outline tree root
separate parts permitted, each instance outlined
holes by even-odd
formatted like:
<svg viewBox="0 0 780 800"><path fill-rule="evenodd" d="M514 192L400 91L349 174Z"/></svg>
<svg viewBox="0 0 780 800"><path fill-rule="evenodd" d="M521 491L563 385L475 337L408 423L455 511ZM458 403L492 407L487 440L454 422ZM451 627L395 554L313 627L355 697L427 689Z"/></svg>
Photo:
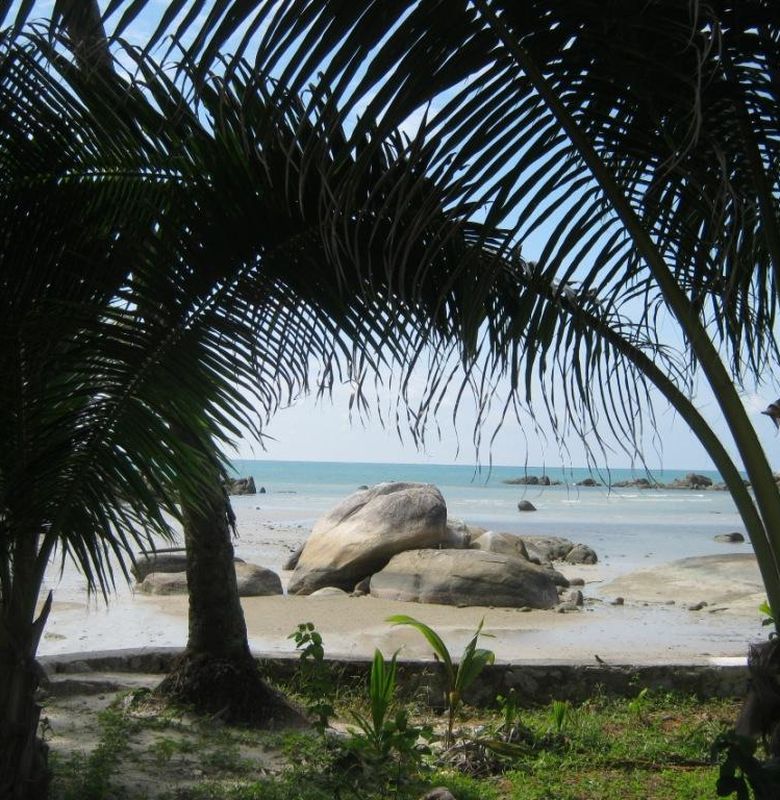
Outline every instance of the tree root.
<svg viewBox="0 0 780 800"><path fill-rule="evenodd" d="M202 654L192 654L185 651L174 664L171 672L156 689L157 694L172 702L193 707L198 713L211 715L231 724L245 724L268 728L292 727L297 728L307 727L311 724L303 712L280 693L266 684L260 676L255 661L250 657L238 660L219 658Z"/></svg>

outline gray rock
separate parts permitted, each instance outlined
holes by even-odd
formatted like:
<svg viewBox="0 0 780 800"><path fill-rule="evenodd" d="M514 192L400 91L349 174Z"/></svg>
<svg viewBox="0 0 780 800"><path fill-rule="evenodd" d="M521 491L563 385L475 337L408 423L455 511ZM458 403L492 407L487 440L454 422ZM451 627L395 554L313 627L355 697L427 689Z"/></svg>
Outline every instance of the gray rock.
<svg viewBox="0 0 780 800"><path fill-rule="evenodd" d="M353 590L353 594L357 594L358 596L368 594L370 591L370 575L360 581L355 585Z"/></svg>
<svg viewBox="0 0 780 800"><path fill-rule="evenodd" d="M693 611L698 611L708 606L708 603L705 601L701 601L697 603L688 606L688 610Z"/></svg>
<svg viewBox="0 0 780 800"><path fill-rule="evenodd" d="M575 604L570 602L564 602L557 605L555 609L557 613L568 613L577 612L581 609Z"/></svg>
<svg viewBox="0 0 780 800"><path fill-rule="evenodd" d="M621 596L614 598L613 602L612 600L610 605L619 606L623 606L625 602L624 598Z"/></svg>
<svg viewBox="0 0 780 800"><path fill-rule="evenodd" d="M688 473L684 478L675 480L670 483L668 488L701 489L711 487L713 483L712 479L703 475L695 473Z"/></svg>
<svg viewBox="0 0 780 800"><path fill-rule="evenodd" d="M487 531L471 541L470 548L528 560L528 553L524 541L516 534Z"/></svg>
<svg viewBox="0 0 780 800"><path fill-rule="evenodd" d="M278 575L271 570L260 566L246 563L239 559L235 559L235 566L239 597L278 595L283 593L281 581ZM167 595L186 594L188 589L186 572L153 572L146 575L143 580L137 587L139 591L146 594L161 595Z"/></svg>
<svg viewBox="0 0 780 800"><path fill-rule="evenodd" d="M283 571L284 570L290 571L295 569L297 565L304 547L304 544L300 544L296 549L289 557L282 567Z"/></svg>
<svg viewBox="0 0 780 800"><path fill-rule="evenodd" d="M225 487L229 495L252 495L257 493L253 477L232 479L228 478L225 481Z"/></svg>
<svg viewBox="0 0 780 800"><path fill-rule="evenodd" d="M528 500L522 500L517 503L517 507L519 511L523 512L532 511L537 511L536 507Z"/></svg>
<svg viewBox="0 0 780 800"><path fill-rule="evenodd" d="M542 562L563 561L575 545L572 541L563 537L547 536L523 535L520 537L526 545L529 558L538 557Z"/></svg>
<svg viewBox="0 0 780 800"><path fill-rule="evenodd" d="M132 574L139 583L143 581L149 573L177 573L186 571L186 552L180 552L178 553L163 553L151 554L140 557L130 568Z"/></svg>
<svg viewBox="0 0 780 800"><path fill-rule="evenodd" d="M731 532L729 533L721 534L714 536L714 541L724 543L742 543L746 540L743 534L738 532Z"/></svg>
<svg viewBox="0 0 780 800"><path fill-rule="evenodd" d="M263 485L259 490L258 493L261 494L266 494L266 489Z"/></svg>
<svg viewBox="0 0 780 800"><path fill-rule="evenodd" d="M446 787L435 787L435 788L426 793L420 800L457 800Z"/></svg>
<svg viewBox="0 0 780 800"><path fill-rule="evenodd" d="M380 598L415 602L478 606L551 608L558 603L557 592L548 571L521 559L477 550L438 550L423 549L400 553L393 557L384 569L371 577L371 595Z"/></svg>
<svg viewBox="0 0 780 800"><path fill-rule="evenodd" d="M647 478L641 477L641 478L619 481L612 484L613 488L625 488L648 489L657 487L658 483L653 483Z"/></svg>
<svg viewBox="0 0 780 800"><path fill-rule="evenodd" d="M347 597L350 595L341 588L332 586L327 586L318 589L308 595L308 597L315 598L320 597Z"/></svg>
<svg viewBox="0 0 780 800"><path fill-rule="evenodd" d="M584 586L585 584L585 580L580 577L576 577L569 580L570 586Z"/></svg>
<svg viewBox="0 0 780 800"><path fill-rule="evenodd" d="M324 586L335 586L350 591L357 582L379 570L397 553L412 549L444 546L447 540L447 521L446 504L439 490L434 485L413 483L384 483L352 494L317 522L304 546L288 588L291 594L308 594Z"/></svg>
<svg viewBox="0 0 780 800"><path fill-rule="evenodd" d="M588 546L583 544L576 544L566 555L564 560L570 564L595 564L599 561L596 552Z"/></svg>
<svg viewBox="0 0 780 800"><path fill-rule="evenodd" d="M441 545L442 548L462 549L470 547L472 541L484 534L485 529L480 527L467 525L464 521L455 519L448 519L445 534L445 538Z"/></svg>
<svg viewBox="0 0 780 800"><path fill-rule="evenodd" d="M244 597L279 595L283 594L281 579L274 571L261 566L245 563L236 563L235 567L239 596Z"/></svg>
<svg viewBox="0 0 780 800"><path fill-rule="evenodd" d="M153 595L182 595L187 594L187 579L186 572L167 573L159 572L153 572L146 575L141 583L137 587L140 592Z"/></svg>
<svg viewBox="0 0 780 800"><path fill-rule="evenodd" d="M543 564L543 568L557 587L567 588L571 585L569 581L563 574L549 566Z"/></svg>
<svg viewBox="0 0 780 800"><path fill-rule="evenodd" d="M567 600L568 602L573 604L576 606L583 606L584 602L584 598L582 592L579 590L574 590L569 592Z"/></svg>
<svg viewBox="0 0 780 800"><path fill-rule="evenodd" d="M588 477L574 484L577 486L584 487L597 487L602 485L599 482L592 478Z"/></svg>

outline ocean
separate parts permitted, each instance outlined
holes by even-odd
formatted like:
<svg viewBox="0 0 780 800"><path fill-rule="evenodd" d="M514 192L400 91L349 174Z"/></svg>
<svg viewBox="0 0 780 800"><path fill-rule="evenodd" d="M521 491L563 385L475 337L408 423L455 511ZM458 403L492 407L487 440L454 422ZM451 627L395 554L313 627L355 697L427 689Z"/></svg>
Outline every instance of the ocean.
<svg viewBox="0 0 780 800"><path fill-rule="evenodd" d="M449 516L487 529L522 534L559 535L594 547L601 560L615 575L685 557L730 552L750 552L750 544L726 545L713 541L717 534L735 531L744 533L744 527L728 492L713 490L646 490L575 486L586 477L612 483L644 476L641 471L613 470L608 474L591 473L586 469L554 469L530 466L481 468L466 465L238 460L232 463L237 476L253 476L257 487L266 489L264 494L231 498L239 520L237 552L256 550L242 533L242 522L261 521L276 525L280 531L300 531L291 537L287 550L304 538L306 532L322 514L360 486L387 481L411 481L435 484L446 500ZM557 487L506 485L505 479L544 474L563 483ZM657 481L667 483L692 471L720 481L718 473L699 470L666 470L652 474ZM538 510L520 513L517 508L518 500L529 500Z"/></svg>

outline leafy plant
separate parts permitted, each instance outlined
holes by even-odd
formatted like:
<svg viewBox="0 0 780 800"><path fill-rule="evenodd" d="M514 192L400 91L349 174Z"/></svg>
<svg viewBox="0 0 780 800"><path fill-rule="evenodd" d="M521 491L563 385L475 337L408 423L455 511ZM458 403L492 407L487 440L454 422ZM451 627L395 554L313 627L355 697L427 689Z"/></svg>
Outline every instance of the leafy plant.
<svg viewBox="0 0 780 800"><path fill-rule="evenodd" d="M644 722L645 720L645 713L649 703L647 695L648 695L648 688L646 687L640 690L636 697L630 700L628 704L629 712L636 717L639 721Z"/></svg>
<svg viewBox="0 0 780 800"><path fill-rule="evenodd" d="M487 664L494 664L495 656L493 651L477 647L477 642L482 630L484 620L480 622L474 635L465 648L457 666L453 661L448 649L439 635L427 625L407 615L393 615L386 620L395 625L410 625L421 633L432 647L435 658L443 663L445 670L446 687L445 692L448 714L447 732L445 742L448 747L452 744L454 721L457 710L461 702L463 693L475 680Z"/></svg>
<svg viewBox="0 0 780 800"><path fill-rule="evenodd" d="M359 728L352 730L347 743L347 748L357 755L365 771L373 777L387 778L391 770L395 771L397 785L403 776L413 771L409 767L419 768L422 756L428 751L427 746L419 743L420 738L429 742L433 736L430 727L418 727L410 724L407 711L399 708L393 716L390 712L395 697L397 670L397 651L387 665L383 655L378 648L374 655L370 676L369 687L370 715L366 717L353 710L352 715Z"/></svg>
<svg viewBox="0 0 780 800"><path fill-rule="evenodd" d="M773 630L770 632L769 637L771 639L777 636L775 616L772 609L766 600L759 605L759 612L764 615L762 622L762 626L772 626Z"/></svg>
<svg viewBox="0 0 780 800"><path fill-rule="evenodd" d="M329 726L329 721L334 712L332 701L334 690L334 682L328 665L325 661L323 639L312 622L299 624L295 630L287 637L294 640L296 647L299 651L299 691L308 699L306 710L316 718L315 726L322 734Z"/></svg>
<svg viewBox="0 0 780 800"><path fill-rule="evenodd" d="M551 706L551 718L553 730L559 735L563 733L569 719L571 707L568 701L554 700Z"/></svg>

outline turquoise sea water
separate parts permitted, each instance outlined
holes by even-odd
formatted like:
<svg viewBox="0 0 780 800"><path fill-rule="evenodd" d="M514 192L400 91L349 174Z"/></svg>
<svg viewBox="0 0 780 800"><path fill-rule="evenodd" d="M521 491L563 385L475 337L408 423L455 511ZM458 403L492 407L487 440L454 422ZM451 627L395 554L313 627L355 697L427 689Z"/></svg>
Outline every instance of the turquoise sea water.
<svg viewBox="0 0 780 800"><path fill-rule="evenodd" d="M477 469L466 465L400 464L242 460L233 463L240 476L253 476L258 489L265 487L266 494L232 498L237 513L309 529L318 517L360 486L387 481L412 481L436 484L447 502L449 516L489 529L528 534L560 535L595 547L603 562L620 572L686 557L714 553L750 551L750 545L725 545L712 540L719 533L745 530L729 494L723 491L645 490L578 487L574 484L589 475L603 482L642 477L644 473L621 470L592 475L585 469L544 469L540 467L498 467ZM503 480L524 475L546 475L565 484L550 487L506 485ZM693 470L670 470L654 473L656 480L667 483ZM517 501L527 499L538 509L534 512L518 512ZM694 470L718 481L717 473Z"/></svg>

